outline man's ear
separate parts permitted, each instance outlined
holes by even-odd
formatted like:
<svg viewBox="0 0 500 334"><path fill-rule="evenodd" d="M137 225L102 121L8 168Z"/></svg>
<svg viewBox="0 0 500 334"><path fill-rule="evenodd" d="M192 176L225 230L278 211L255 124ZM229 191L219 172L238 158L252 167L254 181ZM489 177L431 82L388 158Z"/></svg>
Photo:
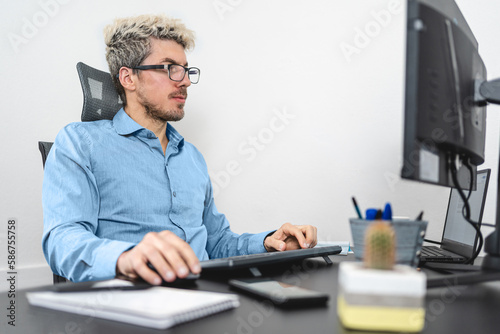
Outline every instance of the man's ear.
<svg viewBox="0 0 500 334"><path fill-rule="evenodd" d="M119 80L121 84L125 91L135 91L136 87L135 82L135 77L132 69L125 67L121 67L119 71Z"/></svg>

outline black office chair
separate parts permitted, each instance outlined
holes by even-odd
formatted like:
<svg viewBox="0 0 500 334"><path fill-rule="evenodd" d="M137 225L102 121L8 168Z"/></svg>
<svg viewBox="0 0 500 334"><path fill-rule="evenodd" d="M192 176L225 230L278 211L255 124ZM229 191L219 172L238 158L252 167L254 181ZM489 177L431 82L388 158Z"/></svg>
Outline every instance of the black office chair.
<svg viewBox="0 0 500 334"><path fill-rule="evenodd" d="M79 62L77 65L77 70L82 88L84 98L81 119L83 121L93 121L106 119L111 120L122 107L123 103L117 93L110 74L93 68L83 63Z"/></svg>
<svg viewBox="0 0 500 334"><path fill-rule="evenodd" d="M81 117L81 121L93 121L107 119L111 120L118 111L122 108L123 104L116 90L110 74L106 72L95 69L79 61L76 67L82 88L84 100ZM42 158L43 167L45 167L45 162L53 143L49 142L39 141L38 143ZM64 277L53 274L53 280L54 284L67 281Z"/></svg>

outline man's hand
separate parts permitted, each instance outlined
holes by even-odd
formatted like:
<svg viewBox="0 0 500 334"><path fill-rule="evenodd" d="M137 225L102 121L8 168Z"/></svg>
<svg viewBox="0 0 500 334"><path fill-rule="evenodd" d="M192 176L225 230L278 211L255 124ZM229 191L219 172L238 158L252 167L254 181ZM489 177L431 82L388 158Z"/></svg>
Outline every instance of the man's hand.
<svg viewBox="0 0 500 334"><path fill-rule="evenodd" d="M132 249L121 254L117 261L116 270L117 274L122 274L131 278L136 278L139 276L151 284L158 285L162 282L161 278L168 282L174 281L177 277L184 278L188 275L190 271L195 274L200 273L201 269L198 259L189 244L184 241L170 231L163 231L158 233L152 232L145 235L141 242ZM148 262L151 263L158 273L148 267Z"/></svg>
<svg viewBox="0 0 500 334"><path fill-rule="evenodd" d="M273 234L264 240L264 245L267 251L281 251L305 248L313 248L317 243L317 228L310 225L293 225L289 223L285 223Z"/></svg>

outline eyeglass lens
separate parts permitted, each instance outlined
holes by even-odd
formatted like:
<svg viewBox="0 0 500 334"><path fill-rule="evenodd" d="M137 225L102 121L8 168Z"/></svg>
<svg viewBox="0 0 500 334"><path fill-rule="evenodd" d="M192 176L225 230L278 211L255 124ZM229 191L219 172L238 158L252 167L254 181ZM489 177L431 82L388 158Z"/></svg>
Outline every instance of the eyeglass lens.
<svg viewBox="0 0 500 334"><path fill-rule="evenodd" d="M185 70L184 66L172 64L169 69L169 73L170 79L171 79L175 81L182 81L185 75ZM189 68L188 71L188 76L191 82L195 84L199 81L199 76L200 72L198 69L194 68Z"/></svg>

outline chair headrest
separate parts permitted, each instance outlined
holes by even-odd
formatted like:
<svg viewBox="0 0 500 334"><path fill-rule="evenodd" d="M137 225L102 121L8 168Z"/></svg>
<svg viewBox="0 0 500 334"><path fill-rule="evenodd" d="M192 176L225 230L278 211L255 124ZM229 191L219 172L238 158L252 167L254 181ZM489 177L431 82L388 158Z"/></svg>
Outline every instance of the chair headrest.
<svg viewBox="0 0 500 334"><path fill-rule="evenodd" d="M84 98L81 119L83 121L93 121L107 119L111 120L118 111L122 108L123 104L115 88L110 74L106 72L95 69L81 62L77 63L77 70L82 88Z"/></svg>

